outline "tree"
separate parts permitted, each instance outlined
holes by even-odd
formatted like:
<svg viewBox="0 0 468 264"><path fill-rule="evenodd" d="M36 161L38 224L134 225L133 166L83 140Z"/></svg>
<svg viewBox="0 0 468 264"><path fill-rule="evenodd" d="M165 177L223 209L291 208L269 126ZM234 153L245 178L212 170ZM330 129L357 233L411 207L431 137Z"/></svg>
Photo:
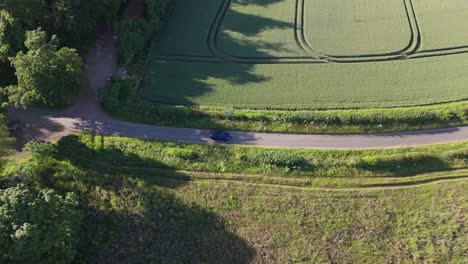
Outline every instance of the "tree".
<svg viewBox="0 0 468 264"><path fill-rule="evenodd" d="M70 193L63 197L51 190L45 189L39 190L20 184L0 191L0 263L69 263L74 259L79 238L79 231L82 219L82 213L78 208L78 203L76 197Z"/></svg>
<svg viewBox="0 0 468 264"><path fill-rule="evenodd" d="M144 19L132 19L120 23L119 32L120 30L120 36L117 45L119 49L120 61L121 63L126 64L130 63L137 54L143 50L151 36L151 32L149 26Z"/></svg>
<svg viewBox="0 0 468 264"><path fill-rule="evenodd" d="M12 17L12 15L5 10L0 10L0 61L7 61L8 57L13 56L20 50L22 46L22 42L24 41L24 32L20 24L17 20Z"/></svg>
<svg viewBox="0 0 468 264"><path fill-rule="evenodd" d="M0 0L0 9L8 11L14 18L19 20L27 28L36 28L42 22L47 19L47 6L45 0Z"/></svg>
<svg viewBox="0 0 468 264"><path fill-rule="evenodd" d="M54 35L49 40L44 30L40 29L26 32L26 38L25 45L28 50L27 53L20 52L10 61L15 69L15 74L18 80L18 86L8 86L6 93L11 103L17 106L31 106L55 108L60 108L70 104L75 96L79 94L84 84L84 73L82 70L82 62L75 49L65 48L58 49L58 38Z"/></svg>
<svg viewBox="0 0 468 264"><path fill-rule="evenodd" d="M122 0L56 0L50 3L50 20L47 26L48 31L59 35L62 40L66 43L64 44L77 48L81 48L86 45L88 41L96 30L97 24L101 21L107 21L117 14Z"/></svg>
<svg viewBox="0 0 468 264"><path fill-rule="evenodd" d="M13 152L13 147L15 140L16 139L12 138L6 124L7 120L4 114L6 110L4 106L0 106L0 170L7 162L6 158L12 154Z"/></svg>
<svg viewBox="0 0 468 264"><path fill-rule="evenodd" d="M0 10L0 71L1 75L0 80L0 87L10 85L16 83L16 79L14 75L14 71L9 62L8 58L15 55L18 51L22 49L24 40L24 31L21 25L17 19L14 19L12 15L5 10Z"/></svg>

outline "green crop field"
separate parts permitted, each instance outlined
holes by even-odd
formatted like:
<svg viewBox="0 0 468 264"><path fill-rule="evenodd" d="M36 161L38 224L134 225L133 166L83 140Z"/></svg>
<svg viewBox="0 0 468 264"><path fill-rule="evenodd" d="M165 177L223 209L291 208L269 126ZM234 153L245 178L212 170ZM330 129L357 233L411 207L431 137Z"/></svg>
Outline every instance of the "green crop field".
<svg viewBox="0 0 468 264"><path fill-rule="evenodd" d="M165 104L262 109L330 109L396 107L434 104L468 99L468 2L463 0L446 1L438 0L363 0L356 1L336 0L206 0L202 6L198 0L175 0L175 7L162 33L155 39L151 49L140 96L146 100Z"/></svg>

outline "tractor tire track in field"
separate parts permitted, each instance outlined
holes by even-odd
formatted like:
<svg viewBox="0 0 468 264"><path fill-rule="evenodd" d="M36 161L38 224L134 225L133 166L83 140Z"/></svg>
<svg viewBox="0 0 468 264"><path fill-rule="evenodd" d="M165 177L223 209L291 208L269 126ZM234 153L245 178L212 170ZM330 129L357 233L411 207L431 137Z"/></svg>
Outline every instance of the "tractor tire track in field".
<svg viewBox="0 0 468 264"><path fill-rule="evenodd" d="M304 22L305 16L304 14L305 0L296 0L295 7L296 8L295 13L294 25L295 41L297 46L302 50L307 53L314 58L319 59L325 59L325 61L328 61L328 58L322 54L319 53L312 49L310 45L308 44L304 34Z"/></svg>
<svg viewBox="0 0 468 264"><path fill-rule="evenodd" d="M421 44L421 36L419 27L412 3L412 0L403 0L403 4L405 8L405 12L410 30L410 39L406 47L398 51L385 53L375 54L349 55L334 55L322 53L313 49L306 34L305 27L306 15L305 17L306 3L309 0L296 0L301 2L297 6L298 9L296 13L300 14L300 19L296 20L299 24L296 28L301 28L298 30L300 42L299 43L303 49L307 50L312 56L318 56L325 59L330 62L341 63L366 62L385 61L399 60L404 58L417 52Z"/></svg>
<svg viewBox="0 0 468 264"><path fill-rule="evenodd" d="M327 180L333 181L337 179L333 177L327 178L294 177L294 175L286 176L255 174L247 174L216 172L210 172L183 170L174 170L165 168L151 167L132 167L125 166L117 168L119 172L127 173L131 172L143 175L156 175L160 178L173 181L193 182L200 181L210 181L223 182L244 183L253 185L274 187L279 188L293 188L305 190L340 191L374 191L403 189L420 187L442 183L463 181L468 179L468 169L458 169L446 171L441 171L417 174L413 176L408 176L403 178L394 176L386 177L378 177L380 181L374 182L365 182L366 178L351 178L341 177L341 181L348 179L352 182L334 187L323 187L327 184ZM112 169L113 165L109 165L104 163L97 164L88 158L84 157L74 157L81 162L106 170ZM364 182L353 182L351 180L364 180ZM314 186L315 180L319 180L319 183ZM395 183L395 179L401 180ZM367 178L369 180L373 178Z"/></svg>
<svg viewBox="0 0 468 264"><path fill-rule="evenodd" d="M297 56L299 57L251 57L233 56L226 53L219 49L218 44L218 38L222 23L224 21L225 17L228 12L232 2L232 0L224 0L220 7L216 16L210 28L208 35L207 46L211 54L224 62L230 63L247 64L285 64L304 63L313 64L320 63L324 62L315 58L303 57Z"/></svg>
<svg viewBox="0 0 468 264"><path fill-rule="evenodd" d="M244 183L249 185L266 187L291 189L307 191L331 191L335 192L370 191L394 190L416 188L438 184L456 182L463 182L468 179L468 175L441 177L422 180L417 180L413 182L393 183L371 184L366 186L346 187L325 187L303 186L290 184L261 182L249 179L249 175L239 175L227 173L210 173L187 171L175 171L189 178L180 179L164 175L161 177L170 180L178 181L209 182ZM262 177L262 180L268 179L268 176L254 175Z"/></svg>
<svg viewBox="0 0 468 264"><path fill-rule="evenodd" d="M310 64L333 63L360 63L390 61L408 59L414 59L462 54L468 52L468 46L463 46L419 51L422 44L422 36L416 12L414 7L413 0L403 0L411 36L408 45L400 51L378 54L348 55L337 56L328 54L321 53L313 49L307 38L304 28L306 0L295 0L295 6L294 29L294 41L301 51L310 55L310 57L299 56L279 57L253 57L233 56L226 53L218 48L218 38L222 23L232 3L232 0L223 0L218 9L209 29L206 45L212 57L186 55L180 54L162 54L157 56L156 60L164 62L169 61L181 62L243 64Z"/></svg>
<svg viewBox="0 0 468 264"><path fill-rule="evenodd" d="M430 186L436 184L455 182L461 182L465 181L468 177L457 177L459 178L447 179L442 178L435 180L422 183L409 184L395 185L389 185L370 187L360 187L340 188L310 187L306 187L290 185L275 184L252 182L247 182L240 180L216 179L197 179L195 178L188 181L199 181L201 182L206 181L210 181L220 183L220 182L233 183L245 183L250 185L257 186L275 188L281 188L298 190L309 191L320 191L341 192L364 191L372 191L395 190L415 188L418 188L426 186Z"/></svg>

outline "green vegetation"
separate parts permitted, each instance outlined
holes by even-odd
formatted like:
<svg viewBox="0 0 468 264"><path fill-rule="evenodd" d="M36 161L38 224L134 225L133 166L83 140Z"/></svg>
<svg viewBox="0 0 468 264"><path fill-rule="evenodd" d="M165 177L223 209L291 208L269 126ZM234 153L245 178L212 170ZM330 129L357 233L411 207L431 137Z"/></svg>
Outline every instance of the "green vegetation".
<svg viewBox="0 0 468 264"><path fill-rule="evenodd" d="M0 244L2 248L0 259L1 263L70 263L75 257L78 239L78 233L82 217L78 206L78 202L72 193L68 194L65 198L50 190L39 190L19 184L5 189L0 189Z"/></svg>
<svg viewBox="0 0 468 264"><path fill-rule="evenodd" d="M50 1L36 0L0 0L0 71L2 75L0 79L0 90L3 101L8 101L17 106L26 106L52 108L59 108L69 105L73 99L80 91L83 85L83 66L77 50L84 52L97 28L98 23L110 22L119 10L122 0L54 0ZM26 45L22 44L26 38ZM47 39L52 36L50 41Z"/></svg>
<svg viewBox="0 0 468 264"><path fill-rule="evenodd" d="M349 151L290 150L198 145L85 135L64 137L55 144L30 143L26 149L32 153L29 161L18 167L29 179L44 188L52 188L59 194L75 191L84 215L75 262L96 263L134 262L183 263L187 261L210 263L263 263L372 262L463 262L466 220L463 213L466 209L467 143L400 149ZM363 161L367 167L355 173L346 170ZM455 170L409 176L427 170L445 170L450 168ZM310 158L316 159L316 168L321 174L303 174L314 170ZM367 172L368 166L380 166L383 171ZM332 160L336 162L334 174L325 173L333 168ZM238 170L240 174L218 173Z"/></svg>
<svg viewBox="0 0 468 264"><path fill-rule="evenodd" d="M138 57L120 87L122 93L113 92L109 111L121 118L137 122L186 127L289 133L369 133L440 128L467 124L467 106L465 54L462 49L450 48L436 52L426 49L425 34L430 26L417 28L418 19L425 20L430 12L417 11L428 9L445 12L436 19L445 25L461 19L454 7L466 5L460 1L440 8L442 3L427 3L424 8L419 0L412 9L407 1L388 1L385 14L378 12L371 1L340 6L338 1L316 1L321 8L311 8L307 1L295 11L295 0L255 1L208 1L203 7L195 0L185 1L175 0L173 11L162 31L154 40L147 61ZM326 34L315 33L328 16L336 19ZM335 55L320 54L313 48L315 44L326 48L322 52ZM388 24L397 25L383 35L381 28L388 28ZM395 52L405 45L409 47L404 51ZM294 15L303 11L305 15L301 18ZM458 38L452 30L444 32ZM452 13L456 13L449 22L445 21ZM361 35L369 35L369 40L362 40ZM142 46L140 41L136 50L140 51ZM142 81L138 74L145 72ZM348 10L354 10L355 18ZM310 13L319 12L319 16Z"/></svg>
<svg viewBox="0 0 468 264"><path fill-rule="evenodd" d="M362 109L350 110L300 110L296 111L274 110L261 110L239 109L223 107L204 107L160 104L138 99L136 95L138 82L132 79L134 75L130 74L122 81L113 81L109 87L103 90L101 100L103 107L108 111L122 119L142 123L181 127L267 132L317 134L321 133L332 134L365 133L372 133L423 130L464 125L468 124L468 101L436 105L415 107Z"/></svg>
<svg viewBox="0 0 468 264"><path fill-rule="evenodd" d="M408 18L404 1L398 0L392 0L381 3L370 0L365 0L358 3L349 1L333 0L315 0L313 8L309 3L305 4L304 34L307 38L308 43L318 51L325 54L336 56L346 56L370 54L384 54L404 50L407 45L411 42L412 34L412 28L408 26ZM336 16L336 20L331 23L329 19L331 15Z"/></svg>
<svg viewBox="0 0 468 264"><path fill-rule="evenodd" d="M0 61L4 62L10 57L15 55L15 50L16 50L23 45L24 37L24 33L22 30L21 26L16 19L13 18L9 13L4 10L0 10Z"/></svg>
<svg viewBox="0 0 468 264"><path fill-rule="evenodd" d="M116 15L123 0L52 0L48 1L38 0L0 0L0 9L6 11L13 17L27 30L33 30L41 27L51 35L56 34L64 43L64 45L80 49L88 45L91 38L94 33L99 22L110 21Z"/></svg>
<svg viewBox="0 0 468 264"><path fill-rule="evenodd" d="M65 48L58 49L58 41L55 34L49 41L44 31L40 29L32 31L27 31L25 45L29 52L25 53L19 52L11 61L15 69L15 74L18 80L18 85L11 86L7 87L7 91L9 102L16 106L34 106L56 108L64 107L70 104L73 100L81 91L84 86L84 77L83 66L80 58L75 49Z"/></svg>
<svg viewBox="0 0 468 264"><path fill-rule="evenodd" d="M167 59L157 59L158 55L153 53L144 81L141 96L159 103L257 109L328 109L394 107L424 105L452 101L465 100L468 96L465 85L468 80L465 67L468 56L465 54L453 56L445 56L428 59L401 60L378 63L334 64L264 64L250 65L246 64L194 63L171 61Z"/></svg>
<svg viewBox="0 0 468 264"><path fill-rule="evenodd" d="M445 3L439 0L435 1L413 0L416 13L419 17L419 21L422 32L425 39L423 45L423 50L428 51L442 49L438 52L444 52L444 49L449 48L453 50L458 48L458 51L466 50L468 39L466 35L462 34L451 34L451 32L465 32L468 28L466 23L459 23L464 20L468 14L468 10L463 6L466 6L466 2L462 0L455 0ZM442 16L436 15L437 12L442 12L447 14Z"/></svg>
<svg viewBox="0 0 468 264"><path fill-rule="evenodd" d="M3 106L1 107L0 108L0 172L3 172L8 162L8 157L15 153L12 149L13 146L15 141L11 136L6 124L7 123L6 118L4 114L5 110Z"/></svg>
<svg viewBox="0 0 468 264"><path fill-rule="evenodd" d="M340 6L339 1L319 1L319 7L310 8L310 3L305 3L304 21L295 21L295 0L278 1L233 1L222 5L217 1L206 3L215 7L197 8L198 2L193 0L175 4L174 15L169 19L167 28L153 46L150 52L150 62L146 72L141 96L162 104L259 109L328 109L394 107L423 105L468 99L464 84L466 80L465 54L449 56L438 56L422 59L416 48L424 43L424 32L422 32L422 44L413 43L420 39L414 29L416 22L413 17L418 15L417 8L410 8L407 15L405 9L405 1L388 1L385 8L378 8L369 1ZM306 48L307 56L295 41L295 28L299 28L298 37L303 46L310 45L312 50L317 41L338 55L314 54ZM325 35L312 29L324 30L319 22L333 16L336 21L327 21L333 28ZM410 50L401 52L392 57L392 52L408 45ZM441 16L456 12L451 9L440 8ZM174 33L181 44L168 45L169 39L174 40ZM344 48L330 46L330 43L347 44ZM225 15L216 16L218 9L226 10ZM205 29L182 34L196 27ZM209 55L199 51L203 44ZM389 28L387 24L392 24L391 33L381 28ZM316 42L306 38L312 37L321 36ZM413 55L419 59L401 60L403 56L411 59ZM317 12L323 14L319 17L309 12ZM211 21L202 18L211 14ZM465 6L464 2L457 1L458 6ZM450 31L454 38L460 34ZM191 24L188 29L184 29L186 24ZM310 29L310 23L316 25ZM341 59L337 55L347 56Z"/></svg>
<svg viewBox="0 0 468 264"><path fill-rule="evenodd" d="M161 29L163 20L169 11L172 0L145 0L145 16L142 18L126 18L121 22L120 22L118 30L120 34L117 45L119 49L120 62L125 65L130 63L135 57L137 55L143 51L148 44L153 35L157 35Z"/></svg>
<svg viewBox="0 0 468 264"><path fill-rule="evenodd" d="M102 166L103 169L128 173L144 172L146 168L155 168L159 169L217 173L226 173L286 176L293 176L301 178L328 177L334 178L351 177L392 177L409 176L421 173L467 168L468 162L468 142L420 147L411 147L387 149L351 150L286 149L194 144L159 141L152 141L115 137L105 137L87 134L81 134L67 137L59 141L52 152L59 159L68 160L85 165Z"/></svg>
<svg viewBox="0 0 468 264"><path fill-rule="evenodd" d="M289 149L197 144L143 140L85 134L67 136L53 143L29 142L24 149L26 159L10 158L12 140L0 114L0 262L51 263L363 263L462 263L466 258L466 226L468 163L468 142L429 146L358 150ZM416 0L388 1L381 5L365 0L343 4L336 0L231 0L206 0L202 6L199 0L142 0L146 8L118 13L123 0L0 0L0 64L2 92L12 104L57 108L70 104L83 85L82 63L77 54L85 51L90 36L99 22L111 22L117 14L124 20L116 23L120 63L131 67L124 80L115 80L99 95L104 108L122 118L143 122L177 126L302 133L324 133L376 132L433 128L468 124L468 106L465 35L450 36L467 29L460 22L465 15L465 1L457 0L449 4ZM147 60L142 58L146 47L150 50ZM165 21L173 5L173 18ZM446 39L437 41L436 34L442 34ZM444 27L453 28L453 32L441 31ZM152 36L159 36L149 48ZM66 46L58 45L58 36Z"/></svg>

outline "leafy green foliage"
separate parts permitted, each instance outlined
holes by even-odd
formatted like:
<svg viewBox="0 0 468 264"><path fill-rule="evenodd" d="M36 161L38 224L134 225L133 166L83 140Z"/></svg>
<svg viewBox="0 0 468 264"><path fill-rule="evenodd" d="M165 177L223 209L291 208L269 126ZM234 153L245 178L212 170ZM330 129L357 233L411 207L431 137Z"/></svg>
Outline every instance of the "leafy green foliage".
<svg viewBox="0 0 468 264"><path fill-rule="evenodd" d="M18 185L0 191L0 245L2 249L0 256L0 262L5 263L67 263L72 261L75 257L78 239L78 233L81 223L82 215L78 207L78 202L75 196L68 194L64 197L51 190L38 190L22 185Z"/></svg>
<svg viewBox="0 0 468 264"><path fill-rule="evenodd" d="M9 62L8 58L15 55L23 47L24 37L24 31L22 27L20 22L16 19L12 17L12 15L5 10L0 9L0 71L1 75L0 80L0 87L7 86L16 83L16 79L14 75L14 71Z"/></svg>
<svg viewBox="0 0 468 264"><path fill-rule="evenodd" d="M135 89L135 85L133 81L123 79L125 80L112 80L106 88L100 90L99 99L101 104L104 109L110 112L115 112L121 110L123 106L127 103L127 101L132 99L131 95L135 93L133 90Z"/></svg>
<svg viewBox="0 0 468 264"><path fill-rule="evenodd" d="M3 62L7 61L8 57L14 56L21 48L23 44L24 38L24 32L22 28L20 23L15 19L5 10L0 10L0 62L3 61Z"/></svg>
<svg viewBox="0 0 468 264"><path fill-rule="evenodd" d="M307 167L307 163L305 159L297 153L288 150L274 151L270 150L266 150L261 152L256 153L252 158L252 160L260 165L274 166L279 168L283 168L287 170L296 170L303 169Z"/></svg>
<svg viewBox="0 0 468 264"><path fill-rule="evenodd" d="M119 25L119 38L118 43L120 62L123 64L129 64L135 57L137 55L144 50L152 36L159 33L161 29L163 20L167 15L172 0L145 0L146 12L146 18L135 18L122 21Z"/></svg>
<svg viewBox="0 0 468 264"><path fill-rule="evenodd" d="M151 36L151 31L147 22L143 19L130 19L132 20L127 20L120 23L119 28L120 35L119 38L118 46L120 54L120 59L123 64L127 64L131 62L138 52L141 52L147 44L148 41Z"/></svg>
<svg viewBox="0 0 468 264"><path fill-rule="evenodd" d="M96 29L98 22L110 21L117 13L123 0L53 0L49 1L39 0L0 0L0 9L6 10L28 30L32 30L41 27L51 34L57 34L64 41L65 45L77 48L85 47Z"/></svg>
<svg viewBox="0 0 468 264"><path fill-rule="evenodd" d="M16 71L16 75L18 79L18 85L8 87L8 94L10 103L19 106L35 106L55 108L63 107L71 103L75 96L79 94L84 84L84 74L82 68L82 62L75 49L65 48L58 49L58 41L55 34L49 41L45 32L40 29L27 32L25 45L28 49L27 53L19 52L15 58L12 58L12 64Z"/></svg>
<svg viewBox="0 0 468 264"><path fill-rule="evenodd" d="M12 148L15 141L15 139L11 137L11 135L6 124L7 122L6 118L3 113L5 110L2 105L1 107L0 105L0 168L1 170L4 166L5 162L5 158L12 154L13 153L13 149Z"/></svg>
<svg viewBox="0 0 468 264"><path fill-rule="evenodd" d="M3 9L9 12L23 24L26 28L30 29L38 27L43 23L46 17L47 7L46 5L47 1L41 0L0 0L0 9Z"/></svg>

